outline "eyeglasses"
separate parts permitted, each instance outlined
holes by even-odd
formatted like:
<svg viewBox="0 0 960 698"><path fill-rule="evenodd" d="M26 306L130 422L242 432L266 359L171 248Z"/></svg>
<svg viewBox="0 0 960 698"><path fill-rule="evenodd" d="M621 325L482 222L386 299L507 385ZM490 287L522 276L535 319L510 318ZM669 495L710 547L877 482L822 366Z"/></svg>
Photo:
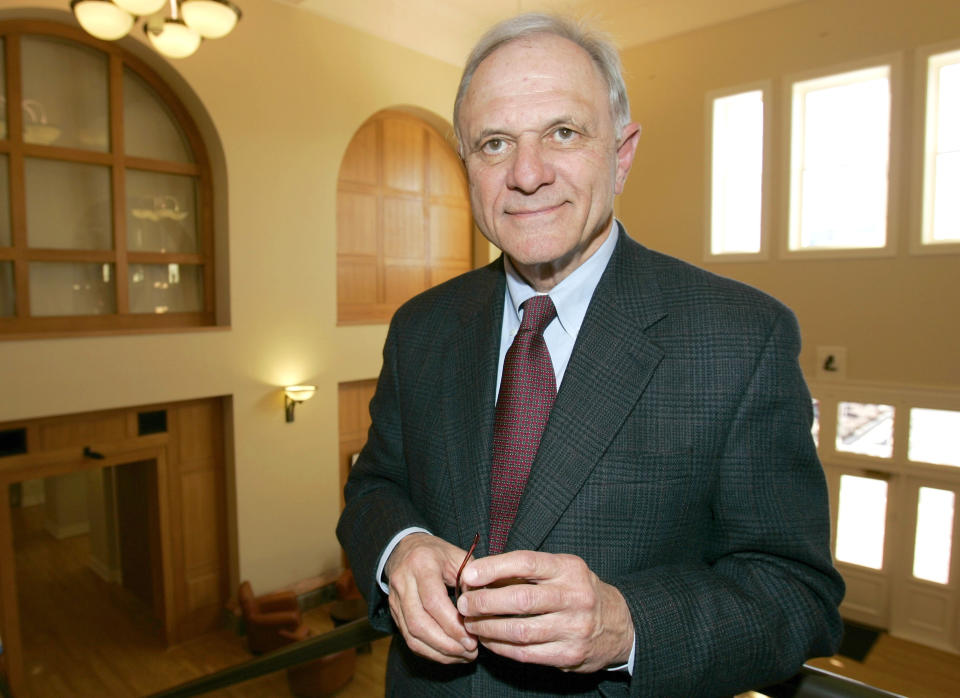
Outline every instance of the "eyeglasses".
<svg viewBox="0 0 960 698"><path fill-rule="evenodd" d="M456 577L454 593L454 606L456 604L460 594L461 586L460 582L463 569L474 552L479 540L480 533L477 532L470 547L467 552L465 557L458 570Z"/></svg>

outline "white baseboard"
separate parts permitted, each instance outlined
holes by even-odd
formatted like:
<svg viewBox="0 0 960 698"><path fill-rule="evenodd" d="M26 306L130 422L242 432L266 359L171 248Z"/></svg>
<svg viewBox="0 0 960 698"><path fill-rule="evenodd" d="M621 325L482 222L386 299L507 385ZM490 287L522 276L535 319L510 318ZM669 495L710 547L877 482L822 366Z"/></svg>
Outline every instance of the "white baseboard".
<svg viewBox="0 0 960 698"><path fill-rule="evenodd" d="M100 559L90 555L87 561L87 566L102 579L109 583L121 583L121 570L112 568Z"/></svg>
<svg viewBox="0 0 960 698"><path fill-rule="evenodd" d="M58 540L60 540L90 533L90 526L88 521L79 522L71 524L63 525L59 524L48 519L44 521L44 527L47 532Z"/></svg>

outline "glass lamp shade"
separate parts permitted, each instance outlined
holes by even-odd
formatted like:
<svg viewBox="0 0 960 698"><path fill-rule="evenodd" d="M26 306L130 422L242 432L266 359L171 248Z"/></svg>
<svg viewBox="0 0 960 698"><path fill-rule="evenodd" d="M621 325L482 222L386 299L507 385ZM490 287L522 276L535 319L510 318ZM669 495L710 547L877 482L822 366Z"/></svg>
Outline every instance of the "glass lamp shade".
<svg viewBox="0 0 960 698"><path fill-rule="evenodd" d="M145 25L144 30L154 48L163 55L172 58L183 58L191 55L199 48L202 38L197 32L184 24L181 20L165 19L156 31Z"/></svg>
<svg viewBox="0 0 960 698"><path fill-rule="evenodd" d="M167 4L167 0L113 0L115 4L132 14L138 16L148 16L157 12Z"/></svg>
<svg viewBox="0 0 960 698"><path fill-rule="evenodd" d="M239 8L227 0L184 0L180 7L181 16L187 25L192 28L205 38L221 38L233 30L242 15Z"/></svg>
<svg viewBox="0 0 960 698"><path fill-rule="evenodd" d="M128 33L134 22L134 17L109 0L72 0L71 8L79 23L84 30L97 38L105 40L115 40L123 37Z"/></svg>
<svg viewBox="0 0 960 698"><path fill-rule="evenodd" d="M289 399L298 402L302 402L311 398L316 392L316 385L295 385L285 387L284 392Z"/></svg>

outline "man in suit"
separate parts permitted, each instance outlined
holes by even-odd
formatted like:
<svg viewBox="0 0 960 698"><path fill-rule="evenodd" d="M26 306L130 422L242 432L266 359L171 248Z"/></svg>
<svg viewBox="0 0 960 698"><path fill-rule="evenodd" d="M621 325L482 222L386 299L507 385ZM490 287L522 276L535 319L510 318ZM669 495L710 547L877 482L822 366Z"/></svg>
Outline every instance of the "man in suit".
<svg viewBox="0 0 960 698"><path fill-rule="evenodd" d="M808 656L833 653L841 631L837 609L844 587L830 561L828 512L824 480L811 437L811 401L797 363L799 332L793 313L767 295L641 247L613 217L613 197L621 192L634 157L640 128L631 121L616 50L572 22L542 15L524 15L497 26L481 40L467 64L453 114L477 226L504 253L498 261L420 294L398 310L389 329L367 443L350 475L338 531L377 628L400 632L392 643L387 672L388 694L404 696L573 695L714 696L746 690L793 674ZM513 505L501 479L504 443L500 412L512 363L507 353L528 310L550 306L541 334L549 356L546 425L534 438L532 464ZM459 599L450 596L474 533L480 533L475 553L463 568Z"/></svg>

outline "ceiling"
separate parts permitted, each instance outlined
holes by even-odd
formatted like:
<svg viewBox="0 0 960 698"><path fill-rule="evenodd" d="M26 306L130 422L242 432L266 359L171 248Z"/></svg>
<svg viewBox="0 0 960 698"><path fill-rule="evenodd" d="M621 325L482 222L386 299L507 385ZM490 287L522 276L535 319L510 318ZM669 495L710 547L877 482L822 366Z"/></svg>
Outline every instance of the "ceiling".
<svg viewBox="0 0 960 698"><path fill-rule="evenodd" d="M547 10L585 18L611 35L621 48L651 41L803 0L345 0L276 0L283 3L296 6L460 67L475 42L486 28L500 20L521 12Z"/></svg>

